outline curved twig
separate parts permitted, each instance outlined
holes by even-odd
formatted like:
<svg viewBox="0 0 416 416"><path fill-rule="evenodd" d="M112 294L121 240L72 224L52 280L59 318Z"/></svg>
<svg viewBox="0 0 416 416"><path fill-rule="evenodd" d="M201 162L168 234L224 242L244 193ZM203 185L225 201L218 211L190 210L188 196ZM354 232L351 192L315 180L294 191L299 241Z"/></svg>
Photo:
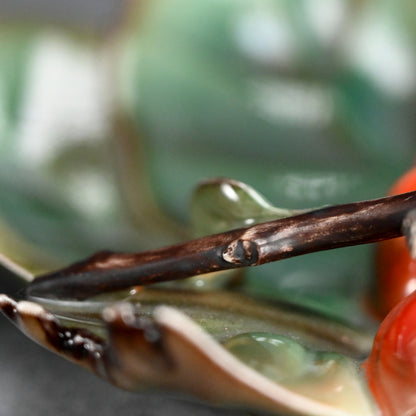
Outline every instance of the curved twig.
<svg viewBox="0 0 416 416"><path fill-rule="evenodd" d="M403 220L411 210L416 208L416 191L405 194L374 200L327 207L295 216L209 236L168 247L141 253L124 253L102 252L62 270L36 278L27 288L27 296L34 296L83 299L96 294L123 289L128 287L178 279L211 272L249 266L253 266L313 252L348 246L375 242L403 235L402 226Z"/></svg>

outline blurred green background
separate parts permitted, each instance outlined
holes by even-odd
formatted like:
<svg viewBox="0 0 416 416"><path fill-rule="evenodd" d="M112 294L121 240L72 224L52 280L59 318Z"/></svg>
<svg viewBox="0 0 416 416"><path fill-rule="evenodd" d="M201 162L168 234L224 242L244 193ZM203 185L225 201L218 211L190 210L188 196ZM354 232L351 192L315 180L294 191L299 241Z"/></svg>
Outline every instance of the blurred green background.
<svg viewBox="0 0 416 416"><path fill-rule="evenodd" d="M273 205L288 208L310 208L384 196L391 183L415 162L416 90L415 6L412 1L316 0L203 0L156 0L132 2L105 15L104 23L89 26L79 19L53 19L47 14L30 19L18 15L2 19L0 35L0 249L12 259L36 272L62 265L103 249L140 251L192 237L189 202L193 188L203 179L222 176L246 182L267 197ZM358 308L373 282L372 247L357 247L316 254L250 270L243 290L301 304L341 317Z"/></svg>

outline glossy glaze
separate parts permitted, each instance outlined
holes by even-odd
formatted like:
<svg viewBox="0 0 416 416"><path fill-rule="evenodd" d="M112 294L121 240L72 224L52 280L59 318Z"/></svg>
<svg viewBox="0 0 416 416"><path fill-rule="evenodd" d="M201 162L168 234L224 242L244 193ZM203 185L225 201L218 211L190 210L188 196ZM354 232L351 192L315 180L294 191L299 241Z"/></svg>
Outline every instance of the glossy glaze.
<svg viewBox="0 0 416 416"><path fill-rule="evenodd" d="M384 416L416 415L416 292L404 299L390 312L381 325L374 342L372 353L364 365L370 388Z"/></svg>
<svg viewBox="0 0 416 416"><path fill-rule="evenodd" d="M377 307L380 315L384 316L404 298L413 292L416 288L416 260L412 259L408 247L407 243L404 237L400 237L392 240L381 242L377 249L377 270L378 274L377 281ZM390 195L394 195L412 191L416 189L416 168L413 168L407 172L394 184L389 192Z"/></svg>

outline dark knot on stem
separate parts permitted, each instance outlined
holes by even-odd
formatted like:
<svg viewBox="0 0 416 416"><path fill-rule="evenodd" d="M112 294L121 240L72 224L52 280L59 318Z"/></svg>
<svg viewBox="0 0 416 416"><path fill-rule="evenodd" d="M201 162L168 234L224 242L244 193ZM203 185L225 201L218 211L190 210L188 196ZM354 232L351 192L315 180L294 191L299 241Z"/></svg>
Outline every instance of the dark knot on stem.
<svg viewBox="0 0 416 416"><path fill-rule="evenodd" d="M256 264L258 260L259 255L256 243L253 241L239 239L231 242L223 252L222 257L226 262L238 265L245 266L250 266Z"/></svg>

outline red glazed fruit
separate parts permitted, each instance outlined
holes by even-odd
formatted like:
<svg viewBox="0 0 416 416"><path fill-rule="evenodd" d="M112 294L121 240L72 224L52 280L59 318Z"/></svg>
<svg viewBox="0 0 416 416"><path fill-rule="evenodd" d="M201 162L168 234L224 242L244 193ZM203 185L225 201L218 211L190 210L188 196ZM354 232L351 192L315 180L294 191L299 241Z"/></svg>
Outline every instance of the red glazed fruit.
<svg viewBox="0 0 416 416"><path fill-rule="evenodd" d="M368 360L364 363L364 367L369 385L375 399L379 406L383 416L409 416L416 415L416 291L402 301L390 312L381 325L375 339L372 352Z"/></svg>
<svg viewBox="0 0 416 416"><path fill-rule="evenodd" d="M380 243L377 250L377 261L378 275L376 301L378 313L383 317L404 298L413 292L416 288L416 261L411 258L404 236ZM390 195L400 194L416 190L416 166L402 176L394 185L389 192Z"/></svg>

